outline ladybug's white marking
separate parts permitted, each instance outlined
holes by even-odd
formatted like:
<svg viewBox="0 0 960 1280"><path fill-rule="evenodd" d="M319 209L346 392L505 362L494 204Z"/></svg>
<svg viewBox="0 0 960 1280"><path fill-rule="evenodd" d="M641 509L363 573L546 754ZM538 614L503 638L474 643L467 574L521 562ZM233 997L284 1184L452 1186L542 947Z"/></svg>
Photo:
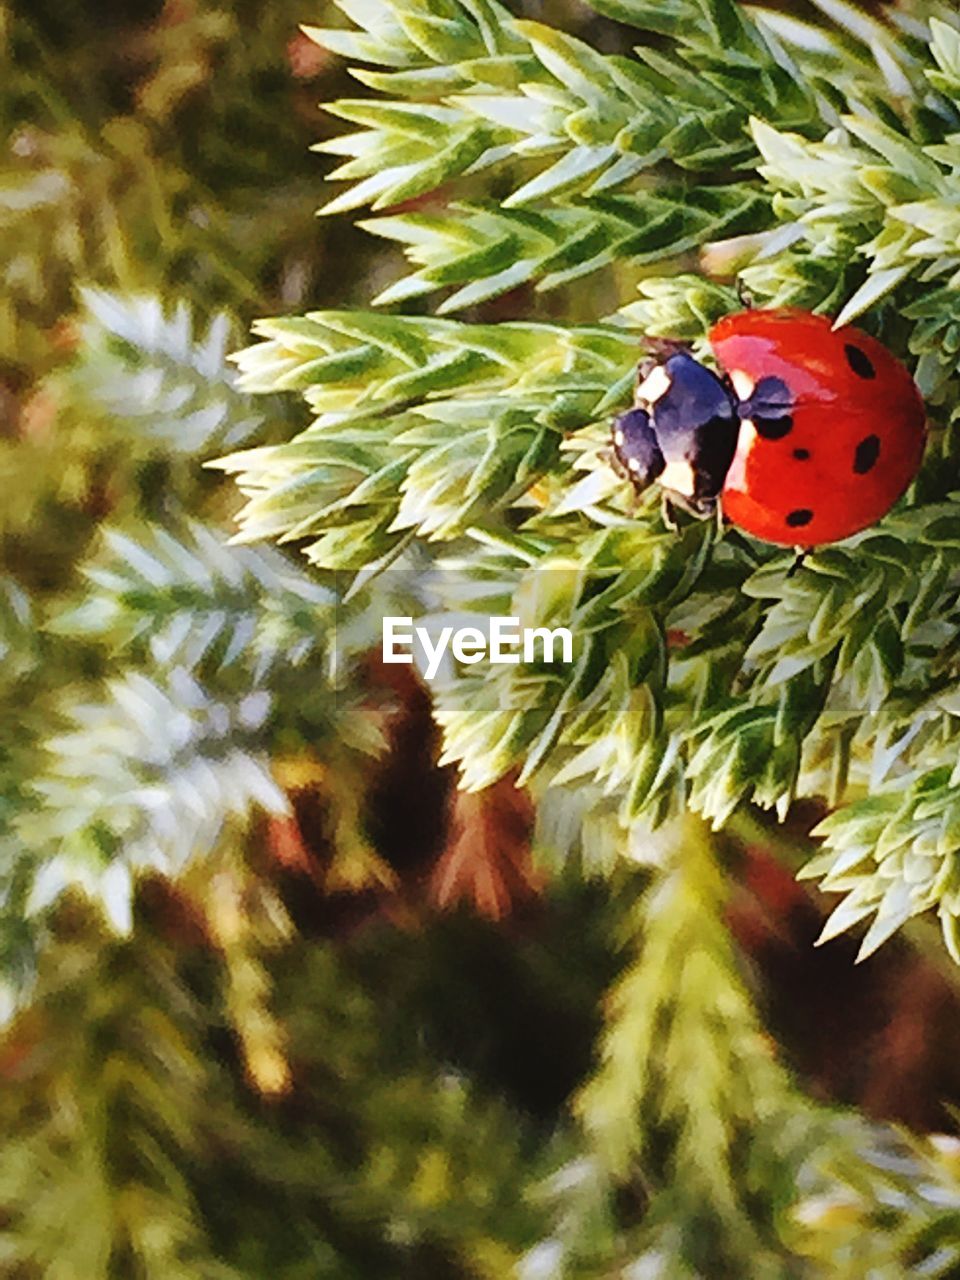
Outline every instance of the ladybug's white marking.
<svg viewBox="0 0 960 1280"><path fill-rule="evenodd" d="M742 419L739 429L735 454L725 479L725 486L732 489L742 489L744 485L746 464L747 458L754 445L759 438L754 422L749 419Z"/></svg>
<svg viewBox="0 0 960 1280"><path fill-rule="evenodd" d="M625 438L622 430L619 429L614 432L614 444L618 447L622 447Z"/></svg>
<svg viewBox="0 0 960 1280"><path fill-rule="evenodd" d="M641 463L639 459L635 458L631 458L627 464L629 469L634 472L639 472L641 468Z"/></svg>
<svg viewBox="0 0 960 1280"><path fill-rule="evenodd" d="M659 477L662 486L686 497L693 497L695 492L695 474L694 469L690 462L684 459L678 459L668 463Z"/></svg>
<svg viewBox="0 0 960 1280"><path fill-rule="evenodd" d="M744 370L735 369L730 371L729 378L738 397L741 401L747 400L752 394L756 385L755 379Z"/></svg>
<svg viewBox="0 0 960 1280"><path fill-rule="evenodd" d="M656 366L638 387L636 394L637 399L651 405L655 403L669 390L672 383L672 378L663 366Z"/></svg>

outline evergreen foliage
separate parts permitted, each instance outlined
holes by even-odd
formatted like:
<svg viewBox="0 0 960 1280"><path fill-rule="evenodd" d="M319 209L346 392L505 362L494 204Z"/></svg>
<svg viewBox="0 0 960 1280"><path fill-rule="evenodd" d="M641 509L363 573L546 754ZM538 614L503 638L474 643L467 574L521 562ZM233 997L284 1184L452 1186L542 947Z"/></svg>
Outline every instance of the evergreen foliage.
<svg viewBox="0 0 960 1280"><path fill-rule="evenodd" d="M457 201L444 213L391 214L363 225L402 242L420 270L389 288L381 303L452 287L439 309L461 308L528 281L556 288L615 261L643 263L642 299L584 325L462 323L376 312L323 313L259 323L263 341L238 356L247 391L300 390L316 417L294 441L226 459L250 499L241 519L244 537L310 538L306 554L324 569L392 558L411 536L454 545L463 572L491 573L489 538L502 539L503 610L544 620L536 605L524 612L525 582L541 572L553 582L544 612L585 638L567 687L543 673L536 691L527 673L464 678L438 705L448 751L468 786L486 786L513 768L559 786L583 777L622 797L621 821L657 823L690 805L720 827L746 799L785 815L796 796L829 797L828 851L814 866L849 896L830 928L874 916L864 955L910 916L937 905L950 946L956 949L948 774L931 770L931 752L955 745L949 699L955 580L951 538L957 348L944 323L960 285L955 251L958 26L946 6L928 5L902 32L842 8L824 33L722 1L613 7L616 18L668 38L668 51L602 56L577 39L483 5L376 5L348 11L362 32L310 31L331 49L392 70L356 75L384 96L334 103L334 113L363 128L324 146L355 157L331 176L362 179L332 207L391 206L461 177L464 189L506 182L498 209ZM702 337L708 320L736 306L730 290L682 277L651 278L652 266L735 230L743 237L729 248L756 299L862 317L897 350L918 356L918 377L930 400L937 440L911 503L877 529L817 553L789 580L787 559L735 535L694 528L673 540L651 502L632 512L627 486L610 473L602 444L607 417L628 400L633 368L649 334ZM822 63L853 43L862 59L825 88ZM862 93L864 52L873 56L873 93ZM897 819L884 833L873 806Z"/></svg>
<svg viewBox="0 0 960 1280"><path fill-rule="evenodd" d="M960 1168L952 1135L910 1137L812 1093L766 1027L765 986L732 939L740 864L807 800L824 815L804 874L842 896L823 939L863 924L862 957L898 933L930 945L918 915L937 913L951 983L960 964L957 415L960 368L960 21L947 0L921 0L870 17L844 0L815 0L808 19L724 0L602 0L556 29L485 0L348 0L309 39L350 64L363 96L337 98L321 151L338 156L327 215L369 208L377 259L331 217L314 233L295 97L270 79L300 9L195 3L143 12L116 60L83 7L44 17L0 6L2 37L18 57L0 106L13 146L0 167L0 388L14 424L0 451L8 495L0 524L0 964L5 1145L0 1155L0 1270L20 1279L435 1276L439 1279L950 1276L960 1264ZM654 494L637 502L607 461L610 417L629 402L637 361L660 334L701 343L713 320L739 307L738 282L758 300L855 317L911 363L931 409L931 446L916 486L883 523L804 562L712 524L666 528ZM416 755L402 729L413 695L369 673L383 611L571 628L574 664L451 668L432 688L431 713L461 791L447 843L372 817L389 760ZM525 896L515 922L439 916L425 902L430 857L436 900L471 898L494 919ZM254 322L259 341L226 363L240 340L232 312L293 311L311 296L328 309ZM516 784L534 799L533 836L496 791ZM74 61L57 72L48 27L63 23ZM339 66L324 62L324 89L341 94Z"/></svg>
<svg viewBox="0 0 960 1280"><path fill-rule="evenodd" d="M651 847L674 850L634 916L638 950L612 1000L603 1061L579 1103L590 1161L559 1176L569 1227L532 1251L521 1275L599 1274L619 1246L588 1243L623 1225L603 1187L645 1186L644 1246L622 1275L791 1274L783 1249L814 1259L859 1193L819 1187L800 1214L819 1242L763 1234L809 1177L805 1139L835 1153L830 1177L871 1180L874 1141L812 1111L763 1049L720 922L718 878L689 810L723 828L751 801L785 818L798 796L828 800L824 847L806 870L846 896L825 927L824 938L868 919L864 957L913 916L936 906L950 952L957 957L953 656L956 649L954 523L956 352L957 62L960 34L952 9L935 3L874 19L832 3L821 26L719 0L597 6L643 34L632 53L601 54L581 40L475 0L391 1L343 8L354 29L310 29L311 38L362 66L353 72L375 95L332 104L354 130L321 144L346 161L329 176L354 183L327 206L327 214L372 205L365 229L400 244L411 267L374 300L382 306L430 298L438 313L482 309L466 322L387 312L323 312L257 323L261 342L238 355L243 390L300 392L314 419L294 440L226 458L246 497L241 536L295 540L327 575L403 562L416 547L436 560L445 607L518 615L526 625L568 625L579 641L572 676L510 667L459 670L434 693L445 753L466 788L484 788L513 773L548 805L561 788L583 792L566 857L593 848L592 872L611 874L610 836L643 860ZM760 303L800 305L861 321L914 363L932 412L933 441L924 471L907 501L878 528L812 555L793 577L785 555L701 525L666 531L654 499L636 504L605 458L607 421L628 400L634 368L649 336L703 338L711 321L738 306L733 271ZM889 1234L875 1255L864 1216L852 1209L856 1242L829 1255L832 1269L944 1275L954 1263L953 1246L911 1227L906 1254ZM589 314L577 294L588 274L613 271L616 310ZM575 324L525 318L546 289ZM506 293L516 318L490 325L481 306ZM766 1210L743 1203L743 1185L765 1188ZM740 1123L759 1169L744 1168ZM927 1213L913 1195L906 1217Z"/></svg>

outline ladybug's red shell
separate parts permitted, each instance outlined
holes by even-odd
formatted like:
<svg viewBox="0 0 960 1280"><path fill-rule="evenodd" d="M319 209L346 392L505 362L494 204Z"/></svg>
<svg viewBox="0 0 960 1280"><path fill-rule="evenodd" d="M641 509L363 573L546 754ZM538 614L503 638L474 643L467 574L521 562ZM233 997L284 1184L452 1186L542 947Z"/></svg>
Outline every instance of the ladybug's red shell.
<svg viewBox="0 0 960 1280"><path fill-rule="evenodd" d="M908 370L878 341L854 327L833 328L828 318L797 310L753 310L727 316L713 327L709 338L718 363L745 404L736 452L722 489L722 509L731 522L765 541L808 548L844 538L878 521L907 488L919 468L925 441L924 405Z"/></svg>

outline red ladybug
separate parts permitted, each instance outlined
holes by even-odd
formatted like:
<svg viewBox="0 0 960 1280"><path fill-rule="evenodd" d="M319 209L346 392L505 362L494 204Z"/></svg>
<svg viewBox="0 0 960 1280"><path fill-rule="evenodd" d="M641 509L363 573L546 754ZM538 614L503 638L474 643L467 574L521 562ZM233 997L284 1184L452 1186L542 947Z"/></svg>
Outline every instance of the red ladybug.
<svg viewBox="0 0 960 1280"><path fill-rule="evenodd" d="M679 348L643 371L634 408L615 421L614 456L639 490L658 479L668 497L700 517L711 514L719 501L729 521L764 541L806 548L842 539L880 520L917 474L925 444L924 404L908 370L878 341L854 327L833 328L830 319L795 309L745 311L727 316L713 327L708 337L720 372L716 374Z"/></svg>

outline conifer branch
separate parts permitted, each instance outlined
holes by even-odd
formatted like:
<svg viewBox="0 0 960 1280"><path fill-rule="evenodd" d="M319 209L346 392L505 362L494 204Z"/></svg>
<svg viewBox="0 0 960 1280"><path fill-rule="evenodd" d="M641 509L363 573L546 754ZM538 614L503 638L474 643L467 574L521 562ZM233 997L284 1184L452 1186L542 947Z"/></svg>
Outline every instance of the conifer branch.
<svg viewBox="0 0 960 1280"><path fill-rule="evenodd" d="M454 544L461 573L483 572L471 547L504 538L505 560L482 559L507 612L523 612L524 580L570 563L595 582L587 593L575 573L556 572L545 615L586 636L569 684L554 688L547 673L477 682L468 672L437 696L448 759L457 761L466 787L483 788L514 767L534 782L587 786L603 809L614 796L625 829L693 807L719 827L747 800L785 814L798 794L855 801L865 783L898 789L936 766L935 738L954 741L948 712L934 710L955 679L950 663L930 658L955 639L956 519L949 475L957 447L949 433L933 448L912 500L877 529L817 553L793 579L777 553L731 534L717 543L695 530L670 545L651 505L634 509L604 454L605 421L630 397L631 375L648 333L702 341L711 322L739 304L727 285L688 276L643 279L641 293L604 326L468 325L430 318L334 313L260 323L262 342L239 356L246 391L300 390L318 419L294 442L225 459L248 497L242 536L295 538L326 569L387 564L415 538ZM329 46L392 69L360 77L395 99L341 103L336 110L366 129L332 145L355 157L360 184L347 199L384 206L459 175L487 184L511 149L547 160L500 204L453 200L447 213L399 211L366 225L405 246L416 271L387 289L386 303L454 287L439 307L452 311L524 282L560 288L590 269L708 246L703 261L734 264L759 302L798 303L872 325L902 354L912 353L935 420L952 422L957 406L955 156L960 28L935 0L914 24L864 17L831 0L822 29L718 0L602 4L602 10L665 39L664 51L601 56L576 39L474 4L416 7L399 0L352 13L367 33L322 33ZM655 130L639 143L622 112ZM627 211L646 223L624 234ZM656 179L638 186L643 165Z"/></svg>

